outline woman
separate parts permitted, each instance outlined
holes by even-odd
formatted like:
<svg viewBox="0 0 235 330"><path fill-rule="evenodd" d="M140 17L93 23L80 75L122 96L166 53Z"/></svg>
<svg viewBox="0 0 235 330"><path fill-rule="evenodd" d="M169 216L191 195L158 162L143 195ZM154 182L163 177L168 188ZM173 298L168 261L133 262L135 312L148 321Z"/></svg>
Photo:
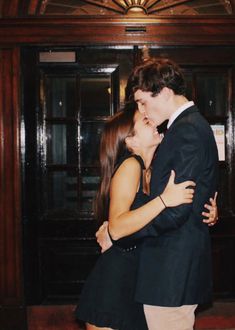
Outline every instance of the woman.
<svg viewBox="0 0 235 330"><path fill-rule="evenodd" d="M78 318L87 323L87 330L103 329L136 330L143 330L147 329L142 305L134 302L135 284L140 240L138 240L138 231L146 225L167 206L171 207L186 203L192 203L194 189L185 189L187 186L196 186L191 180L178 184L174 184L174 173L172 173L164 192L148 203L148 183L146 179L154 152L161 141L161 137L149 121L132 108L127 111L118 112L106 125L101 140L100 158L101 164L101 183L96 204L96 213L99 220L109 219L110 232L114 239L137 232L136 234L122 239L100 256L84 287L76 314Z"/></svg>

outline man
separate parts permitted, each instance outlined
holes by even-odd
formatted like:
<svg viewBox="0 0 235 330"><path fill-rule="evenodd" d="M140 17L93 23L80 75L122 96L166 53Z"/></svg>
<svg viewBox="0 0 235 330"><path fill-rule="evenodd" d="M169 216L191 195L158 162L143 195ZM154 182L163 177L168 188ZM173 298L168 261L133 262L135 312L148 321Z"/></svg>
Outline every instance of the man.
<svg viewBox="0 0 235 330"><path fill-rule="evenodd" d="M135 69L130 82L139 111L143 113L158 125L168 120L168 130L158 150L152 165L152 174L150 187L151 193L151 198L161 194L166 184L172 168L176 173L176 182L187 180L192 180L196 182L195 196L192 204L172 208L168 208L147 227L142 230L142 236L146 238L141 251L138 279L136 293L136 300L144 304L144 308L149 330L192 330L194 322L194 312L198 304L211 301L212 285L210 239L208 229L200 220L204 205L211 195L215 193L218 168L218 157L217 148L211 128L192 101L190 103L185 96L185 84L183 76L178 66L165 58L145 63Z"/></svg>
<svg viewBox="0 0 235 330"><path fill-rule="evenodd" d="M210 239L208 229L201 220L201 213L206 202L216 189L216 181L218 169L218 158L217 149L213 134L208 123L200 114L193 102L189 102L185 96L185 84L182 73L176 64L166 59L160 59L147 62L135 69L129 81L129 87L132 91L139 110L158 126L168 119L168 130L157 152L157 156L153 161L150 188L151 199L161 194L169 178L172 168L176 173L176 182L191 180L197 182L193 204L184 205L173 208L167 208L146 227L141 230L141 236L145 239L140 252L140 259L136 292L136 300L143 304L149 330L192 330L195 318L194 312L198 304L210 301L212 290Z"/></svg>

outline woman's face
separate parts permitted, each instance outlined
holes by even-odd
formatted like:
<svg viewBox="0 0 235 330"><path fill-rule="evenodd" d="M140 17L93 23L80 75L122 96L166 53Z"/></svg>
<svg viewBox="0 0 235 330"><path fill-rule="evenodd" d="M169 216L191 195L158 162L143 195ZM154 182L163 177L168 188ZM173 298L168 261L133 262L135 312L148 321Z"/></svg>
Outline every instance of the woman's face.
<svg viewBox="0 0 235 330"><path fill-rule="evenodd" d="M141 146L145 148L156 146L157 146L161 143L162 139L162 138L156 129L156 127L152 121L145 117L146 116L138 111L137 110L134 119L134 137L136 141Z"/></svg>

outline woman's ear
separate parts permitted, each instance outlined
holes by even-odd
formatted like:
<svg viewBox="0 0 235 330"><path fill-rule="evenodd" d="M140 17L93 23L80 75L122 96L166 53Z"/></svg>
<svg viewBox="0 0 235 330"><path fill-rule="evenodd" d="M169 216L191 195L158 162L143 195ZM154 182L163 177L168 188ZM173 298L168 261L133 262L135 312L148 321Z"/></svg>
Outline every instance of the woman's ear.
<svg viewBox="0 0 235 330"><path fill-rule="evenodd" d="M136 142L135 136L129 136L125 138L125 142L127 147L129 150L133 150L136 149L137 145L137 140Z"/></svg>
<svg viewBox="0 0 235 330"><path fill-rule="evenodd" d="M129 136L125 138L125 143L128 149L133 149L131 147L132 141L132 137Z"/></svg>

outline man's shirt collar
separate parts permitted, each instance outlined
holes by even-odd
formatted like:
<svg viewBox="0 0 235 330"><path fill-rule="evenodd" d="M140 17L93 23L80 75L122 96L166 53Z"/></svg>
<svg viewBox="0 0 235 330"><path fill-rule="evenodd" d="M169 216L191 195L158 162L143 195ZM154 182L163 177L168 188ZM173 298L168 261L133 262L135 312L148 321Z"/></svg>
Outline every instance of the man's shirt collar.
<svg viewBox="0 0 235 330"><path fill-rule="evenodd" d="M185 103L181 106L173 113L169 119L167 126L167 129L169 129L169 128L178 116L184 111L190 107L194 105L194 102L192 101L190 101Z"/></svg>

